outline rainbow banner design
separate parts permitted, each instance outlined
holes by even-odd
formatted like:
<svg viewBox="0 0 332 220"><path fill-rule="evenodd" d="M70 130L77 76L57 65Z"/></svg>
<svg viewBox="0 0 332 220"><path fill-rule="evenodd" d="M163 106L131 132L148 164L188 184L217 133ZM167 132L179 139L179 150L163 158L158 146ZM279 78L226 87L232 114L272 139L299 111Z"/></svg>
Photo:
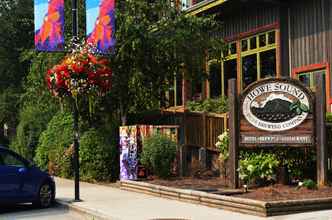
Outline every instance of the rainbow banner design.
<svg viewBox="0 0 332 220"><path fill-rule="evenodd" d="M35 19L34 17L35 25L35 46L36 50L43 51L62 51L64 48L64 0L34 0L34 11Z"/></svg>
<svg viewBox="0 0 332 220"><path fill-rule="evenodd" d="M86 0L86 19L87 41L89 43L96 47L99 52L105 54L109 53L115 45L115 35L114 37L115 31L115 0Z"/></svg>

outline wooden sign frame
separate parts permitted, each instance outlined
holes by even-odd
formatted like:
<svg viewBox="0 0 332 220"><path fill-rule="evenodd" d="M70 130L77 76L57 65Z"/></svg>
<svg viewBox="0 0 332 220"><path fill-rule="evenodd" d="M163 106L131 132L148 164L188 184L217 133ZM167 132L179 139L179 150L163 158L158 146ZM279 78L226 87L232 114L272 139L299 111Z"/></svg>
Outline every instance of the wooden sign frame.
<svg viewBox="0 0 332 220"><path fill-rule="evenodd" d="M281 78L277 79L273 78L261 80L249 85L247 89L242 92L238 98L237 94L236 79L230 79L228 88L229 106L230 157L229 156L230 172L230 185L234 188L238 188L238 156L240 148L275 147L311 147L316 146L317 154L317 181L319 186L326 185L327 180L326 175L327 166L326 143L325 112L325 92L322 85L323 81L319 74L316 78L317 86L315 95L297 80ZM289 113L284 109L287 108L297 111L297 114ZM277 114L279 110L285 114L281 115ZM296 110L301 106L302 110ZM249 113L248 106L251 107Z"/></svg>

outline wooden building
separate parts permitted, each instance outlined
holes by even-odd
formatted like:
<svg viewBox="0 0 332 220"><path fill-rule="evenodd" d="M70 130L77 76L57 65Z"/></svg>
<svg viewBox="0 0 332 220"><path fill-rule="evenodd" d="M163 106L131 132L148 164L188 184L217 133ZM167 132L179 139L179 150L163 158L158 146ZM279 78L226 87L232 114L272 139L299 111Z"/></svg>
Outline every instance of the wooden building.
<svg viewBox="0 0 332 220"><path fill-rule="evenodd" d="M236 77L239 91L254 81L268 77L290 77L298 79L313 90L315 86L314 74L323 74L325 79L327 111L331 111L332 101L332 91L330 66L332 61L332 0L207 0L203 1L193 0L182 0L181 4L186 13L198 16L214 13L222 21L223 29L222 33L215 33L224 39L228 46L228 50L221 55L219 61L207 61L211 69L209 79L201 86L192 86L188 81L175 80L174 84L172 105L180 106L190 99L212 97L227 94L227 80Z"/></svg>

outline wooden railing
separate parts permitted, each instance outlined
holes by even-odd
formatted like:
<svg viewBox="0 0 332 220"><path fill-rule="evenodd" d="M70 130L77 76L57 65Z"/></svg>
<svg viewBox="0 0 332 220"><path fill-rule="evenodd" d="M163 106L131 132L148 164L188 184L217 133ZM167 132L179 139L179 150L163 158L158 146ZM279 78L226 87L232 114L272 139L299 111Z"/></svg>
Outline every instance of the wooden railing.
<svg viewBox="0 0 332 220"><path fill-rule="evenodd" d="M162 111L157 114L150 114L143 118L145 119L138 122L141 123L149 124L170 125L180 125L179 134L179 144L184 145L202 147L206 148L213 151L217 151L215 144L217 140L218 135L222 134L227 128L227 113L222 114L206 113L188 112L166 111Z"/></svg>
<svg viewBox="0 0 332 220"><path fill-rule="evenodd" d="M187 145L192 145L197 146L204 147L210 150L217 150L215 144L217 141L217 137L224 132L227 128L227 114L220 114L202 113L198 113L186 112L182 114L184 118L183 123L184 135L185 139L184 144Z"/></svg>

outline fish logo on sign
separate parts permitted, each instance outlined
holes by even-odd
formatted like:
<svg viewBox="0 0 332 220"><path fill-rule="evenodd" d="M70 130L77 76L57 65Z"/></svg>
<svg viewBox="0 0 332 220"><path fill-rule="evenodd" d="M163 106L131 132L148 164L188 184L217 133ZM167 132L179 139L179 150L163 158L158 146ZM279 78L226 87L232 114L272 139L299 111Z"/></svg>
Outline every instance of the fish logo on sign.
<svg viewBox="0 0 332 220"><path fill-rule="evenodd" d="M259 129L267 131L285 131L296 127L302 123L307 117L311 108L308 94L303 91L300 87L287 82L266 82L250 89L246 94L243 101L243 115L250 124Z"/></svg>

